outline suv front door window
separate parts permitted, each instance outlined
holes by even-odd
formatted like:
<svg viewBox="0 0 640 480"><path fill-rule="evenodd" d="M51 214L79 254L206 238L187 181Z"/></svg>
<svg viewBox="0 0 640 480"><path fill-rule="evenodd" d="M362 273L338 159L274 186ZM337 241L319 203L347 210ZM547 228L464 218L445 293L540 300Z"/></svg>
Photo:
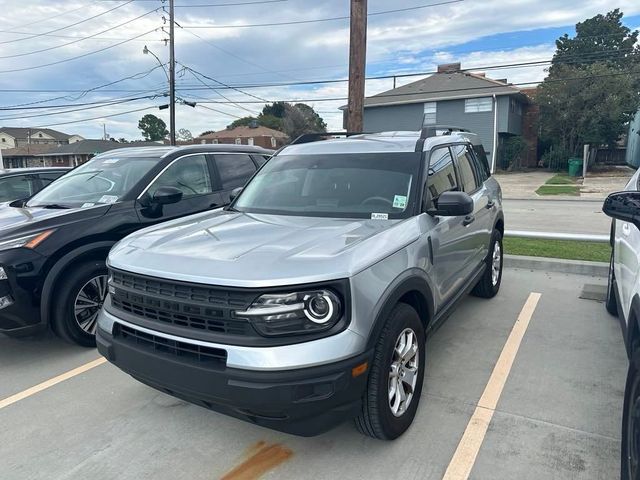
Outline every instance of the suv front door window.
<svg viewBox="0 0 640 480"><path fill-rule="evenodd" d="M17 175L1 179L0 180L0 202L6 202L30 197L36 189L34 184L35 180L33 175Z"/></svg>

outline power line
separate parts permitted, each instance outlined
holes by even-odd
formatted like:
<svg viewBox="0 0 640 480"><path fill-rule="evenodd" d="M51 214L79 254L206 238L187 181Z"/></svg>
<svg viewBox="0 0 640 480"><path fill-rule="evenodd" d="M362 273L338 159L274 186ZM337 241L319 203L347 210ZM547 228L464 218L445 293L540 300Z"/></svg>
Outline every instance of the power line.
<svg viewBox="0 0 640 480"><path fill-rule="evenodd" d="M12 58L26 56L53 50L77 43L89 39L93 38L101 34L111 31L138 20L160 10L161 7L159 7L143 14L124 22L94 34L76 39L76 40L47 48L24 53L10 55L4 56L0 56L0 59Z"/></svg>
<svg viewBox="0 0 640 480"><path fill-rule="evenodd" d="M18 42L57 32L86 22L94 19L111 12L130 4L134 0L129 0L125 2L112 8L100 13L71 24L61 27L45 32L34 34L23 38L0 42L0 44L4 44ZM8 32L0 30L0 33L6 33Z"/></svg>
<svg viewBox="0 0 640 480"><path fill-rule="evenodd" d="M99 53L124 44L148 34L157 31L157 29L154 29L138 35L122 41L97 50L73 57L58 61L40 65L0 71L0 73L9 73L33 70L64 63Z"/></svg>
<svg viewBox="0 0 640 480"><path fill-rule="evenodd" d="M233 3L224 3L202 4L195 4L175 5L175 8L189 8L212 7L217 7L240 6L249 5L264 4L281 3L289 0L252 0L254 1L249 1Z"/></svg>
<svg viewBox="0 0 640 480"><path fill-rule="evenodd" d="M242 117L219 110L198 103L197 102L196 107L206 108L205 109L218 113L238 119L242 118Z"/></svg>
<svg viewBox="0 0 640 480"><path fill-rule="evenodd" d="M245 92L236 87L226 84L209 76L184 65L180 63L183 67L191 72L195 75L196 74L200 76L210 80L228 89L231 89L238 92L258 100L269 103L269 100L263 98L256 95Z"/></svg>
<svg viewBox="0 0 640 480"><path fill-rule="evenodd" d="M157 106L149 106L141 108L113 114L90 118L86 118L79 120L70 121L51 124L45 125L40 125L31 128L45 128L62 125L81 123L89 121L96 120L129 114L158 108Z"/></svg>
<svg viewBox="0 0 640 480"><path fill-rule="evenodd" d="M21 28L33 25L54 19L64 15L68 15L77 11L86 9L87 7L86 5L82 5L82 6L69 10L61 12L55 15L42 18L38 20L23 24L11 26L10 28ZM9 32L12 33L14 32Z"/></svg>
<svg viewBox="0 0 640 480"><path fill-rule="evenodd" d="M44 34L39 34L42 36L54 38L69 39L77 39L81 37L71 35L66 35ZM93 37L86 40L114 40L118 41L124 39L121 37ZM31 33L15 31L11 30L7 30L3 32L5 33L25 35L31 35ZM138 39L134 41L147 42L162 42L165 40L142 39Z"/></svg>
<svg viewBox="0 0 640 480"><path fill-rule="evenodd" d="M335 17L307 20L303 20L282 22L254 24L204 25L195 25L191 26L187 25L183 26L184 29L210 29L233 28L269 27L274 26L283 26L304 24L325 22L349 19L351 16L341 16L339 17ZM447 1L411 7L369 13L368 16L373 16L410 11L431 7L463 2L465 0L447 0Z"/></svg>

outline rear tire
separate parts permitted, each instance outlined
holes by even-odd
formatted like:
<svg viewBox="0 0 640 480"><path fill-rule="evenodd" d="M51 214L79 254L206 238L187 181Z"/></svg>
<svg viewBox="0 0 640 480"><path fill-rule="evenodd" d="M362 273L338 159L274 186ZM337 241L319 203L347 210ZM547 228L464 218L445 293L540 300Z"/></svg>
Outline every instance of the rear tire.
<svg viewBox="0 0 640 480"><path fill-rule="evenodd" d="M616 283L614 269L614 260L613 249L611 255L608 276L608 281L606 297L605 302L605 307L608 313L614 316L618 316L618 307L617 300L615 292L616 287Z"/></svg>
<svg viewBox="0 0 640 480"><path fill-rule="evenodd" d="M390 314L381 333L375 349L366 391L363 397L361 414L355 419L356 428L363 434L382 440L392 440L403 434L410 426L415 416L420 399L424 376L425 356L425 335L423 325L415 309L405 303L398 303Z"/></svg>
<svg viewBox="0 0 640 480"><path fill-rule="evenodd" d="M107 292L107 269L104 261L94 260L77 264L64 274L56 291L56 299L53 312L53 326L56 333L66 341L87 347L95 347L95 330L97 326L97 317Z"/></svg>
<svg viewBox="0 0 640 480"><path fill-rule="evenodd" d="M497 294L500 288L502 275L503 255L503 249L502 236L499 230L494 230L491 239L489 251L485 260L486 267L483 275L472 291L472 295L484 298L492 298Z"/></svg>
<svg viewBox="0 0 640 480"><path fill-rule="evenodd" d="M638 472L640 456L640 350L636 350L632 355L629 366L625 389L623 413L621 450L621 480L634 480L638 477Z"/></svg>

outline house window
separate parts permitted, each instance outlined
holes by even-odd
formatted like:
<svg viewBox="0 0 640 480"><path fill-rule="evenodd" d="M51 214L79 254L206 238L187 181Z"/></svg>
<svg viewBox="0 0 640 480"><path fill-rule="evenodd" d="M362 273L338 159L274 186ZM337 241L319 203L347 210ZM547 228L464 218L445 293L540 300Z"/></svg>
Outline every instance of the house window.
<svg viewBox="0 0 640 480"><path fill-rule="evenodd" d="M42 133L39 133L38 136L39 138L43 138L43 137Z"/></svg>
<svg viewBox="0 0 640 480"><path fill-rule="evenodd" d="M275 138L276 137L271 137L271 145L274 149L277 145L277 142Z"/></svg>
<svg viewBox="0 0 640 480"><path fill-rule="evenodd" d="M214 144L218 144L219 143L218 139L213 139L212 143Z"/></svg>
<svg viewBox="0 0 640 480"><path fill-rule="evenodd" d="M6 138L2 137L1 141L3 142L1 143L5 143L6 142Z"/></svg>
<svg viewBox="0 0 640 480"><path fill-rule="evenodd" d="M492 97L485 97L483 98L474 98L465 100L465 113L470 113L487 112L492 111Z"/></svg>
<svg viewBox="0 0 640 480"><path fill-rule="evenodd" d="M522 104L512 97L510 100L510 106L511 112L521 116L522 114Z"/></svg>
<svg viewBox="0 0 640 480"><path fill-rule="evenodd" d="M236 138L235 140L235 144L238 145L242 144L241 138Z"/></svg>
<svg viewBox="0 0 640 480"><path fill-rule="evenodd" d="M202 141L201 139L201 144L206 144L206 140L204 138Z"/></svg>
<svg viewBox="0 0 640 480"><path fill-rule="evenodd" d="M437 103L435 102L429 102L424 104L424 110L423 125L435 125L436 121Z"/></svg>

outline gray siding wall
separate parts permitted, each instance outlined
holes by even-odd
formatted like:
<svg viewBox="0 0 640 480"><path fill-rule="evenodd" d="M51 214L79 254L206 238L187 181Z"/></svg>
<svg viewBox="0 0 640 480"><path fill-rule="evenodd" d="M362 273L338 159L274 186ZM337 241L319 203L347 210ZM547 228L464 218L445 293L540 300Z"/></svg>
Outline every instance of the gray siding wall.
<svg viewBox="0 0 640 480"><path fill-rule="evenodd" d="M511 97L507 96L498 97L498 116L499 114L498 129L498 133L506 133L518 135L522 135L522 115L511 111ZM524 111L525 105L518 100L516 100L520 105L523 113Z"/></svg>
<svg viewBox="0 0 640 480"><path fill-rule="evenodd" d="M387 131L416 131L420 130L422 124L424 109L424 105L421 103L417 104L395 105L380 107L371 107L365 108L364 119L364 131L372 133Z"/></svg>
<svg viewBox="0 0 640 480"><path fill-rule="evenodd" d="M487 112L469 113L465 113L464 109L465 103L464 99L452 100L438 102L437 109L437 123L445 125L453 125L466 128L479 135L490 161L493 150L493 124L494 120L493 111Z"/></svg>

